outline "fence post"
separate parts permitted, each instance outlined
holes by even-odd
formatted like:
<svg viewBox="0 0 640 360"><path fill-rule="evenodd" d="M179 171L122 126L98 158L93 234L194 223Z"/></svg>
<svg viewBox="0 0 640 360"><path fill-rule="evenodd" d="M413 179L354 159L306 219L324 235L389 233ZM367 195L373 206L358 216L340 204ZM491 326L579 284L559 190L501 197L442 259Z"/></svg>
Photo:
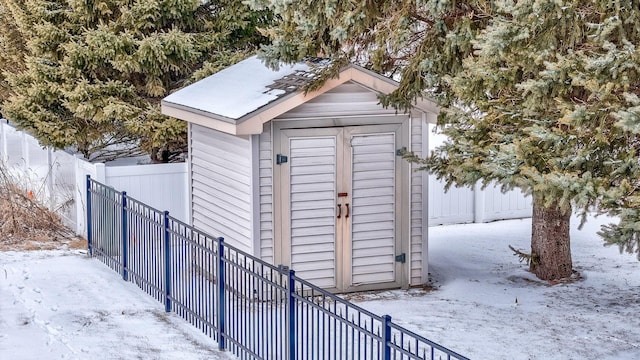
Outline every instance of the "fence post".
<svg viewBox="0 0 640 360"><path fill-rule="evenodd" d="M90 258L92 255L92 222L91 215L92 217L91 210L91 180L90 175L86 175L86 205L87 209L86 213L87 219L87 239L88 251Z"/></svg>
<svg viewBox="0 0 640 360"><path fill-rule="evenodd" d="M0 161L6 162L8 167L8 153L7 136L7 132L6 128L7 124L7 120L3 119L0 119L0 153L1 151Z"/></svg>
<svg viewBox="0 0 640 360"><path fill-rule="evenodd" d="M122 274L123 276L123 280L128 281L128 260L127 237L128 232L127 227L127 196L124 190L122 193L122 207L121 211L122 231L122 247L123 251L122 256L122 262L123 270Z"/></svg>
<svg viewBox="0 0 640 360"><path fill-rule="evenodd" d="M171 259L170 242L169 219L169 211L164 211L164 233L165 255L165 311L170 313L171 309L171 302L170 298L171 294L171 285L170 281L171 277Z"/></svg>
<svg viewBox="0 0 640 360"><path fill-rule="evenodd" d="M49 210L54 212L55 206L55 197L54 193L55 175L55 170L53 153L52 148L48 147L46 148L47 154L47 184L49 199Z"/></svg>
<svg viewBox="0 0 640 360"><path fill-rule="evenodd" d="M224 331L225 325L225 275L224 252L224 238L221 237L217 239L218 241L218 272L217 276L218 292L218 340L219 350L224 351L225 349Z"/></svg>
<svg viewBox="0 0 640 360"><path fill-rule="evenodd" d="M388 315L384 315L382 318L382 331L383 353L383 360L391 360L391 349L389 345L391 341L391 326L390 328L391 317Z"/></svg>
<svg viewBox="0 0 640 360"><path fill-rule="evenodd" d="M30 165L29 154L29 149L27 141L27 136L25 132L21 132L21 137L20 135L21 143L21 151L23 163L24 166L23 169L25 172L29 170Z"/></svg>
<svg viewBox="0 0 640 360"><path fill-rule="evenodd" d="M287 303L288 309L287 313L288 315L288 322L287 327L289 335L289 339L288 360L296 360L296 330L295 326L296 320L296 304L294 296L295 288L295 271L290 269L288 275L287 297L288 299Z"/></svg>

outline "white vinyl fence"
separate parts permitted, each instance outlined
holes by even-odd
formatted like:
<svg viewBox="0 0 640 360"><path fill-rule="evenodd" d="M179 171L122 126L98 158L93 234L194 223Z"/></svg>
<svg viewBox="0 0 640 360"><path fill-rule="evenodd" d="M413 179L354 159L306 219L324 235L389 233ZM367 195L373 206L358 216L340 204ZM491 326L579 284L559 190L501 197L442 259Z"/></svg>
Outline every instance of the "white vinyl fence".
<svg viewBox="0 0 640 360"><path fill-rule="evenodd" d="M448 224L469 223L474 222L479 223L505 219L511 219L531 217L532 211L532 202L530 196L525 196L520 190L514 190L503 193L499 186L488 186L482 190L480 186L456 188L452 186L446 193L444 189L444 182L438 180L430 174L428 182L428 202L429 226ZM429 131L429 149L432 150L444 140L442 136ZM434 125L429 125L431 131Z"/></svg>
<svg viewBox="0 0 640 360"><path fill-rule="evenodd" d="M160 210L169 210L173 217L185 222L189 222L188 163L155 164L141 165L136 164L124 165L94 164L87 161L80 156L44 148L31 135L13 128L5 119L0 119L0 160L27 193L31 192L37 198L62 217L65 223L79 235L86 236L86 175L118 190L126 190L128 195Z"/></svg>
<svg viewBox="0 0 640 360"><path fill-rule="evenodd" d="M448 224L469 223L474 222L479 223L499 220L531 217L532 211L531 197L523 195L518 189L503 193L498 186L488 186L483 190L478 187L471 188L467 187L459 188L451 187L448 192L444 192L444 183L436 180L434 176L429 176L429 226Z"/></svg>

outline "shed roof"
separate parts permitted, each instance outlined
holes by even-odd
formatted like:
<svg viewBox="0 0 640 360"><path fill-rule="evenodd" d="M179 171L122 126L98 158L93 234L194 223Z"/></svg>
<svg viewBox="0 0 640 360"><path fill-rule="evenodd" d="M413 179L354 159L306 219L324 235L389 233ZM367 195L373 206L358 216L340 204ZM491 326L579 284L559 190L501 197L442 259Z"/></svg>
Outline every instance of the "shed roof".
<svg viewBox="0 0 640 360"><path fill-rule="evenodd" d="M353 81L379 93L388 94L397 88L399 83L358 66L351 65L341 71L338 78L329 80L319 89L305 94L296 83L301 84L295 79L307 76L311 67L304 62L291 65L283 65L276 71L265 66L255 55L234 65L173 93L162 100L162 113L183 120L235 135L262 133L262 124L348 81ZM437 107L432 101L421 100L416 103L416 108L426 112L438 112Z"/></svg>

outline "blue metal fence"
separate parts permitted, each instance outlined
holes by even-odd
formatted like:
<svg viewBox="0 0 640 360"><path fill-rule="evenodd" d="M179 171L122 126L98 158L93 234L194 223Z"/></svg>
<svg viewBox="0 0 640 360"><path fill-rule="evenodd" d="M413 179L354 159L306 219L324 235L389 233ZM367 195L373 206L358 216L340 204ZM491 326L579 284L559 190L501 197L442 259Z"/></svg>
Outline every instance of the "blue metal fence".
<svg viewBox="0 0 640 360"><path fill-rule="evenodd" d="M87 177L87 222L89 254L121 274L124 280L133 282L164 305L167 312L174 312L215 340L221 350L228 350L241 358L258 359L382 359L448 359L468 360L467 358L403 328L393 322L388 315L380 316L359 307L296 276L294 271L285 267L276 267L225 243L224 239L211 236L170 216L168 212L157 210Z"/></svg>

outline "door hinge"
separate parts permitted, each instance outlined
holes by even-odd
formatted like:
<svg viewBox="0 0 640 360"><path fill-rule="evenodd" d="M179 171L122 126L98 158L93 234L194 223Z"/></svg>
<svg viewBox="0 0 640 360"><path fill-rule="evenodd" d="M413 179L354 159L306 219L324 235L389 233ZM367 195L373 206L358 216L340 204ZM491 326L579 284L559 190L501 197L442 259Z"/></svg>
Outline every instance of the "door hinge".
<svg viewBox="0 0 640 360"><path fill-rule="evenodd" d="M288 161L288 157L284 155L278 154L276 156L276 164L279 165L283 163L287 163Z"/></svg>
<svg viewBox="0 0 640 360"><path fill-rule="evenodd" d="M407 148L406 147L402 147L402 148L396 150L396 156L402 156L407 152Z"/></svg>
<svg viewBox="0 0 640 360"><path fill-rule="evenodd" d="M407 254L403 253L399 255L396 255L395 257L395 261L398 262L402 263L406 263L406 255Z"/></svg>

